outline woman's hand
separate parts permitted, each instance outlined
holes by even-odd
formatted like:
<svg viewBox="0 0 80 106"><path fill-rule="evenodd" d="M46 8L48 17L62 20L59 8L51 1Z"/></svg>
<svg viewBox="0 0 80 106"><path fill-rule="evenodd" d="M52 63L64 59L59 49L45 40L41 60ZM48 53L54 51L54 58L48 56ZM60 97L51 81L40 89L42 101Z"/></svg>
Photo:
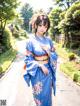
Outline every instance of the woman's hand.
<svg viewBox="0 0 80 106"><path fill-rule="evenodd" d="M46 75L50 72L48 70L44 65L40 64L40 66L44 74Z"/></svg>

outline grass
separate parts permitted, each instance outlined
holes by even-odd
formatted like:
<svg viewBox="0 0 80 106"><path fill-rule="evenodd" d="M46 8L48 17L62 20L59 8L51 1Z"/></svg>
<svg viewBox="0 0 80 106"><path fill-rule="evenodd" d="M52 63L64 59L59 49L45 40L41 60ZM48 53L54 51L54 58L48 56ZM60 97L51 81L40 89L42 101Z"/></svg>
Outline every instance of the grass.
<svg viewBox="0 0 80 106"><path fill-rule="evenodd" d="M78 71L76 67L75 68L75 63L71 62L68 61L68 62L61 64L60 68L62 72L63 71L64 72L73 79L74 73L74 72Z"/></svg>
<svg viewBox="0 0 80 106"><path fill-rule="evenodd" d="M1 54L0 55L0 74L6 72L9 66L10 66L16 55L15 44L16 40L11 34L10 36L10 40L12 48Z"/></svg>
<svg viewBox="0 0 80 106"><path fill-rule="evenodd" d="M63 58L63 62L60 66L60 70L67 74L71 79L72 77L72 80L76 82L80 85L80 62L77 63L77 62L73 60L74 61L69 61L69 58L72 53L71 51L65 48L61 48L63 47L59 44L56 44L56 51L61 58ZM74 54L75 56L77 55L75 54Z"/></svg>
<svg viewBox="0 0 80 106"><path fill-rule="evenodd" d="M16 51L11 49L7 51L1 55L0 56L0 65L2 68L2 72L5 72L8 68L14 59L16 55Z"/></svg>
<svg viewBox="0 0 80 106"><path fill-rule="evenodd" d="M65 58L63 59L68 59L68 54L66 50L66 48L62 48L62 45L60 44L56 44L56 51L60 57Z"/></svg>
<svg viewBox="0 0 80 106"><path fill-rule="evenodd" d="M9 67L14 59L15 59L17 51L14 49L16 49L16 45L15 45L17 41L21 40L25 40L27 39L23 36L18 37L20 38L14 38L12 35L10 39L11 39L10 42L11 40L12 49L11 49L0 55L0 74L6 72Z"/></svg>
<svg viewBox="0 0 80 106"><path fill-rule="evenodd" d="M79 68L75 67L75 63L69 62L61 64L60 68L61 70L62 71L68 75L71 79L77 83L78 83L79 86L80 84L80 73Z"/></svg>
<svg viewBox="0 0 80 106"><path fill-rule="evenodd" d="M16 42L20 40L25 40L27 38L23 36L21 36L18 38L13 37L11 31L10 34L10 40L12 48L8 50L2 54L0 54L0 78L4 72L5 73L11 64L14 59L15 59L17 51L16 50Z"/></svg>

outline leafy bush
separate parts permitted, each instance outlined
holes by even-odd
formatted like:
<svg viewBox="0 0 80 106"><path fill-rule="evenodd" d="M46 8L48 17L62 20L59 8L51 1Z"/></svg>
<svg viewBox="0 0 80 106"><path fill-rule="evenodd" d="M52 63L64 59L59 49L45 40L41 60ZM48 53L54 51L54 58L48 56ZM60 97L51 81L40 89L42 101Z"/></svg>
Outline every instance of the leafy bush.
<svg viewBox="0 0 80 106"><path fill-rule="evenodd" d="M73 15L73 19L77 19L75 20L80 21L80 9L78 10L76 10Z"/></svg>
<svg viewBox="0 0 80 106"><path fill-rule="evenodd" d="M73 81L78 82L80 83L80 72L75 71L77 72L74 73L73 80Z"/></svg>
<svg viewBox="0 0 80 106"><path fill-rule="evenodd" d="M78 81L80 84L80 76L79 74Z"/></svg>
<svg viewBox="0 0 80 106"><path fill-rule="evenodd" d="M74 58L76 58L74 53L70 53L69 56L69 61L74 60L76 59Z"/></svg>
<svg viewBox="0 0 80 106"><path fill-rule="evenodd" d="M75 63L73 62L67 62L60 65L60 70L67 74L69 76L70 76L71 79L76 82L80 83L80 72L77 68L76 66L75 68Z"/></svg>
<svg viewBox="0 0 80 106"><path fill-rule="evenodd" d="M27 34L25 30L20 29L19 33L20 31L20 36L28 37L27 36Z"/></svg>
<svg viewBox="0 0 80 106"><path fill-rule="evenodd" d="M11 48L11 44L10 39L11 33L9 29L7 27L4 32L3 36L2 40L3 38L2 44L1 42L0 46L2 50L2 52L3 52Z"/></svg>
<svg viewBox="0 0 80 106"><path fill-rule="evenodd" d="M65 16L63 20L62 18L64 17L59 18L62 19L58 25L59 31L65 35L65 46L67 47L71 47L70 44L71 46L71 42L73 42L77 43L78 40L76 36L74 35L80 35L80 34L78 34L80 30L80 2L77 2L73 3L73 5L65 12L67 13L63 13L62 16L66 15ZM74 36L76 38L77 39L73 40Z"/></svg>
<svg viewBox="0 0 80 106"><path fill-rule="evenodd" d="M1 66L0 67L0 75L3 71L3 70Z"/></svg>
<svg viewBox="0 0 80 106"><path fill-rule="evenodd" d="M75 73L73 79L73 81L77 82L78 80L78 75L79 74Z"/></svg>
<svg viewBox="0 0 80 106"><path fill-rule="evenodd" d="M72 43L71 44L71 48L74 49L78 49L80 45L80 42L74 42Z"/></svg>
<svg viewBox="0 0 80 106"><path fill-rule="evenodd" d="M73 73L75 72L75 68L72 67L74 67L72 63L69 62L61 64L60 69L62 71L72 78L73 78Z"/></svg>
<svg viewBox="0 0 80 106"><path fill-rule="evenodd" d="M26 31L22 29L18 26L17 25L14 27L13 36L16 38L20 38L18 37L22 36L26 37L27 35L26 36Z"/></svg>
<svg viewBox="0 0 80 106"><path fill-rule="evenodd" d="M19 36L19 29L16 29L19 27L16 26L14 27L13 36L16 38L20 37Z"/></svg>
<svg viewBox="0 0 80 106"><path fill-rule="evenodd" d="M59 14L63 11L59 8L54 8L56 9L51 9L53 10L49 13L49 17L51 24L51 26L49 32L49 36L50 34L53 39L53 35L57 35L55 34L59 35L60 33L58 28L58 24L60 20Z"/></svg>

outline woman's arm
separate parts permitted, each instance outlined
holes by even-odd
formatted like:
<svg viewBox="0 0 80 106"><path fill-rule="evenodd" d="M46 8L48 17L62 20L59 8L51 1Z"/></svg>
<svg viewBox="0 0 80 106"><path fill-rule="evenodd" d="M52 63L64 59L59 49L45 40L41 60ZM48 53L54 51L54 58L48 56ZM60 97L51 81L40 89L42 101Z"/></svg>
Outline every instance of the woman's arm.
<svg viewBox="0 0 80 106"><path fill-rule="evenodd" d="M24 70L25 69L29 72L34 74L35 73L36 73L38 67L40 67L42 70L44 74L48 74L48 70L43 64L39 64L39 62L35 60L33 52L33 48L31 42L28 42L26 48L26 54L24 62L25 62L24 66ZM33 73L32 71L33 69ZM26 69L26 67L27 67L27 68Z"/></svg>

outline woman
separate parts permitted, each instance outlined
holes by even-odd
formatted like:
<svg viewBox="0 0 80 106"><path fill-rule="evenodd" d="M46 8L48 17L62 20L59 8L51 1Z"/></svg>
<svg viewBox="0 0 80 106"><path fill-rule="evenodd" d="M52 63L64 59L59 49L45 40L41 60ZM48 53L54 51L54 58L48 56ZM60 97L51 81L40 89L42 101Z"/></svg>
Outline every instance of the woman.
<svg viewBox="0 0 80 106"><path fill-rule="evenodd" d="M33 94L34 100L37 106L52 106L52 88L54 88L54 96L56 93L56 77L55 73L56 69L57 56L54 50L53 44L50 38L49 38L45 36L50 26L50 22L48 17L45 15L41 15L37 17L34 23L35 34L34 37L30 38L27 43L26 50L25 65L26 63L26 75L25 73L24 78L28 85L30 85L30 80L32 85L33 90Z"/></svg>

